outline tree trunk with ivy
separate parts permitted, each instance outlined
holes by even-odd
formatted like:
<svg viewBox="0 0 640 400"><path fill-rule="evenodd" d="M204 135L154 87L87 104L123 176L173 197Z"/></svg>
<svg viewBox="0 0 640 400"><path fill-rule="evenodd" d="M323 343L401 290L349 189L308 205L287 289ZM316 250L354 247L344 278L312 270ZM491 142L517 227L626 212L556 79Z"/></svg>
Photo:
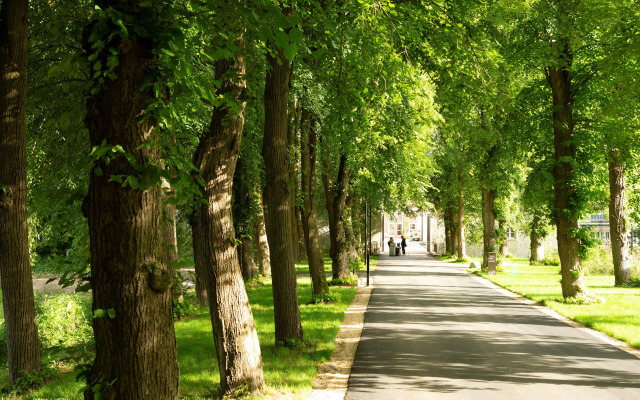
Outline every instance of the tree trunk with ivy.
<svg viewBox="0 0 640 400"><path fill-rule="evenodd" d="M627 237L625 214L625 166L618 148L610 151L609 172L609 183L610 193L609 212L610 234L615 280L615 285L620 286L631 279L631 272L629 260L629 247Z"/></svg>
<svg viewBox="0 0 640 400"><path fill-rule="evenodd" d="M0 110L2 123L0 125L0 281L2 293L9 374L9 383L13 386L22 375L41 371L41 353L37 327L29 252L27 218L27 193L26 114L28 24L28 0L2 0L0 10Z"/></svg>
<svg viewBox="0 0 640 400"><path fill-rule="evenodd" d="M358 254L356 244L356 238L354 226L354 213L356 216L358 215L356 207L354 205L353 197L353 193L348 193L346 205L348 218L345 225L347 238L348 248L348 260L351 262L358 260Z"/></svg>
<svg viewBox="0 0 640 400"><path fill-rule="evenodd" d="M483 214L482 212L483 228L483 255L482 268L485 269L488 267L488 256L490 252L496 252L497 236L495 220L495 194L494 190L488 189L486 187L482 187L482 206Z"/></svg>
<svg viewBox="0 0 640 400"><path fill-rule="evenodd" d="M306 250L314 295L318 295L324 293L329 293L329 290L324 269L324 261L322 251L320 244L317 223L315 199L316 199L316 175L315 171L317 143L316 122L311 113L307 108L303 107L301 119L302 130L301 149L301 162L303 203L302 214L302 221Z"/></svg>
<svg viewBox="0 0 640 400"><path fill-rule="evenodd" d="M574 125L572 114L573 92L571 86L571 72L572 54L567 40L562 39L559 43L562 54L562 61L565 65L560 67L552 66L546 68L547 76L552 91L553 105L554 155L555 163L553 172L554 178L555 204L555 217L557 230L558 248L561 263L562 279L562 291L565 298L578 296L584 293L586 289L582 268L581 248L579 240L576 234L578 230L578 216L575 209L576 191L573 181L575 172L572 165L576 157L576 147L573 133Z"/></svg>
<svg viewBox="0 0 640 400"><path fill-rule="evenodd" d="M291 194L287 131L287 103L289 91L289 62L285 57L283 52L280 48L274 56L268 54L267 59L269 66L266 77L264 97L265 114L263 152L266 176L266 184L264 196L267 213L266 227L271 259L275 321L275 339L277 345L290 345L303 340L303 334L298 303L296 274L292 244L293 219L291 213Z"/></svg>
<svg viewBox="0 0 640 400"><path fill-rule="evenodd" d="M233 111L224 104L214 108L210 128L201 139L195 154L195 164L204 183L204 196L208 203L202 205L199 211L203 233L206 269L207 294L220 375L221 392L229 395L240 389L253 393L258 392L264 384L260 346L238 258L235 230L233 225L232 206L233 178L238 158L244 122L245 101L241 96L246 87L244 54L245 46L243 37L240 33L233 43L240 49L235 57L216 61L215 66L216 79L223 82L217 94L235 102L238 111Z"/></svg>
<svg viewBox="0 0 640 400"><path fill-rule="evenodd" d="M157 59L151 41L127 39L113 44L118 52L119 64L115 71L117 78L109 81L87 101L87 121L91 145L100 149L104 143L110 146L120 146L130 159L118 155L108 164L102 158L96 162L90 176L87 204L91 258L91 280L93 296L95 348L95 359L88 376L84 399L177 399L179 377L176 340L173 327L172 292L174 273L168 255L165 233L166 222L163 218L165 196L160 182L147 181L138 173L140 169L150 171L161 163L160 149L155 146L144 147L144 143L158 141L156 120L152 117L141 120L150 102L156 100L153 88L142 89L147 85L148 77L156 71ZM131 17L141 10L140 2L118 2L109 3L114 10ZM111 176L121 176L129 187L112 181ZM85 50L92 54L91 43L87 41ZM164 86L157 91L167 93Z"/></svg>

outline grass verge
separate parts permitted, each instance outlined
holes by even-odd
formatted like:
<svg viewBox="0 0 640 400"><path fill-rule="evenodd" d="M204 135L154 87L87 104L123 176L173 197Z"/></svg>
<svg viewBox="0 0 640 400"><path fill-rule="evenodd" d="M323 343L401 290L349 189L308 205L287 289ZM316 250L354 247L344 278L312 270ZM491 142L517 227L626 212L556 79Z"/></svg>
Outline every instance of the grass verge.
<svg viewBox="0 0 640 400"><path fill-rule="evenodd" d="M344 312L355 295L355 287L332 287L330 292L339 294L338 302L330 304L311 304L311 283L309 278L298 278L298 292L301 316L305 340L304 346L298 349L276 348L274 341L274 314L271 282L249 288L248 293L261 346L266 385L265 390L266 397L272 397L292 399L303 398L310 393L313 379L316 375L318 365L328 360L333 350L335 338L344 316ZM194 317L181 320L175 324L180 370L180 397L187 399L205 399L212 398L219 388L219 375L208 309L201 309ZM48 399L81 399L82 383L75 381L75 373L68 367L62 370L59 378L49 382L39 389L23 396L10 398L25 400ZM0 370L0 379L4 381L8 380L8 373L5 367Z"/></svg>
<svg viewBox="0 0 640 400"><path fill-rule="evenodd" d="M559 270L559 266L528 266L528 259L506 259L503 265L503 271L490 277L484 272L477 270L469 270L490 280L498 285L548 307L566 317L625 342L640 349L640 288L622 288L614 286L614 277L606 275L585 276L588 290L605 299L604 303L587 305L566 304L558 301L562 299Z"/></svg>

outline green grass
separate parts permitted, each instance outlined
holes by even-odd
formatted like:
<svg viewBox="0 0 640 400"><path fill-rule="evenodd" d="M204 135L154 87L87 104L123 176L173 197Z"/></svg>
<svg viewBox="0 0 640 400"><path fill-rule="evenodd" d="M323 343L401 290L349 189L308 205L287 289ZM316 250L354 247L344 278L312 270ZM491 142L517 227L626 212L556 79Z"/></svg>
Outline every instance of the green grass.
<svg viewBox="0 0 640 400"><path fill-rule="evenodd" d="M296 264L296 274L309 274L308 260L303 260ZM332 261L330 256L328 253L324 253L323 256L324 264L326 273L331 273L332 271L331 265ZM375 271L379 257L379 255L370 255L370 271ZM358 266L358 271L362 272L366 272L366 267L363 263Z"/></svg>
<svg viewBox="0 0 640 400"><path fill-rule="evenodd" d="M529 259L507 259L502 267L504 271L489 278L486 273L475 270L475 272L499 285L548 307L566 317L584 324L589 327L606 333L635 347L640 348L640 288L624 288L614 287L614 277L601 275L587 276L586 281L589 290L605 299L605 303L588 305L575 305L567 304L557 301L562 299L562 292L560 283L559 266L529 266Z"/></svg>
<svg viewBox="0 0 640 400"><path fill-rule="evenodd" d="M299 349L276 348L274 341L274 322L272 290L270 281L262 286L251 287L248 291L261 346L267 393L285 393L291 398L304 398L311 390L312 381L316 374L318 364L329 359L334 347L335 337L344 316L344 312L355 295L355 287L332 287L331 292L340 294L340 301L333 304L308 304L311 300L311 284L309 278L298 278L298 289L301 317L304 332L305 346ZM195 317L182 320L174 324L177 338L180 372L180 397L189 399L210 398L219 388L219 376L208 309L202 309ZM58 379L52 381L38 390L19 398L25 400L69 398L67 399L82 399L80 392L84 384L74 381L75 373L67 368ZM5 383L8 379L6 368L0 371L0 377Z"/></svg>

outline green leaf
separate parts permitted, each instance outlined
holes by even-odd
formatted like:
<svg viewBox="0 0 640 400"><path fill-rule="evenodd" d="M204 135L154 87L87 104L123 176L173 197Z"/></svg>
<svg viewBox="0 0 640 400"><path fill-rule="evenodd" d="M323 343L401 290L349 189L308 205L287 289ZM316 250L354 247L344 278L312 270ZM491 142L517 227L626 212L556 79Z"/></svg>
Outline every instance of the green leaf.
<svg viewBox="0 0 640 400"><path fill-rule="evenodd" d="M162 47L161 52L168 56L173 57L174 55L174 53L165 48L163 48Z"/></svg>
<svg viewBox="0 0 640 400"><path fill-rule="evenodd" d="M148 1L144 1L140 3L139 4L140 7L152 7L152 0L146 0Z"/></svg>
<svg viewBox="0 0 640 400"><path fill-rule="evenodd" d="M272 37L272 32L270 27L266 25L262 25L259 29L258 35L261 40L265 41Z"/></svg>
<svg viewBox="0 0 640 400"><path fill-rule="evenodd" d="M297 43L303 40L303 32L297 27L293 27L289 32L289 41L293 43Z"/></svg>
<svg viewBox="0 0 640 400"><path fill-rule="evenodd" d="M285 48L289 43L289 36L283 31L279 31L276 36L276 42L277 46L281 48Z"/></svg>
<svg viewBox="0 0 640 400"><path fill-rule="evenodd" d="M117 19L113 21L115 25L116 25L121 28L121 32L123 33L122 37L127 37L128 35L128 31L126 27L121 19Z"/></svg>
<svg viewBox="0 0 640 400"><path fill-rule="evenodd" d="M93 318L101 318L107 315L107 314L106 310L102 309L95 309L93 314Z"/></svg>
<svg viewBox="0 0 640 400"><path fill-rule="evenodd" d="M292 22L284 15L280 14L275 17L273 25L278 28L280 28L284 29L289 28L293 26Z"/></svg>
<svg viewBox="0 0 640 400"><path fill-rule="evenodd" d="M108 314L111 319L114 319L116 316L116 312L114 308L109 308L107 311Z"/></svg>
<svg viewBox="0 0 640 400"><path fill-rule="evenodd" d="M101 177L99 176L103 176L103 172L101 168L99 167L95 167L94 170L95 175Z"/></svg>
<svg viewBox="0 0 640 400"><path fill-rule="evenodd" d="M128 176L127 181L126 179L125 184L128 183L131 188L132 189L136 190L137 189L140 187L138 178L136 176L130 175L132 176Z"/></svg>
<svg viewBox="0 0 640 400"><path fill-rule="evenodd" d="M293 43L284 48L284 53L285 57L289 60L293 60L298 51L297 46L295 43Z"/></svg>

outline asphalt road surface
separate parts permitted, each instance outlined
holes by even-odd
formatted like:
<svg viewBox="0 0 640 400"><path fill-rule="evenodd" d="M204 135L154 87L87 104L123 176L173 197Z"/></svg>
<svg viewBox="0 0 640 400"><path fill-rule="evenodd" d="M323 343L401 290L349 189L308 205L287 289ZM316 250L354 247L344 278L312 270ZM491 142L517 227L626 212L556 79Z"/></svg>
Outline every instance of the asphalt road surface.
<svg viewBox="0 0 640 400"><path fill-rule="evenodd" d="M640 359L499 292L466 275L467 265L443 263L430 256L416 253L417 247L413 245L407 249L408 255L399 257L381 256L375 276L375 285L366 315L364 330L353 367L346 399L351 400L471 399L512 400L520 399L535 400L577 400L640 399Z"/></svg>

